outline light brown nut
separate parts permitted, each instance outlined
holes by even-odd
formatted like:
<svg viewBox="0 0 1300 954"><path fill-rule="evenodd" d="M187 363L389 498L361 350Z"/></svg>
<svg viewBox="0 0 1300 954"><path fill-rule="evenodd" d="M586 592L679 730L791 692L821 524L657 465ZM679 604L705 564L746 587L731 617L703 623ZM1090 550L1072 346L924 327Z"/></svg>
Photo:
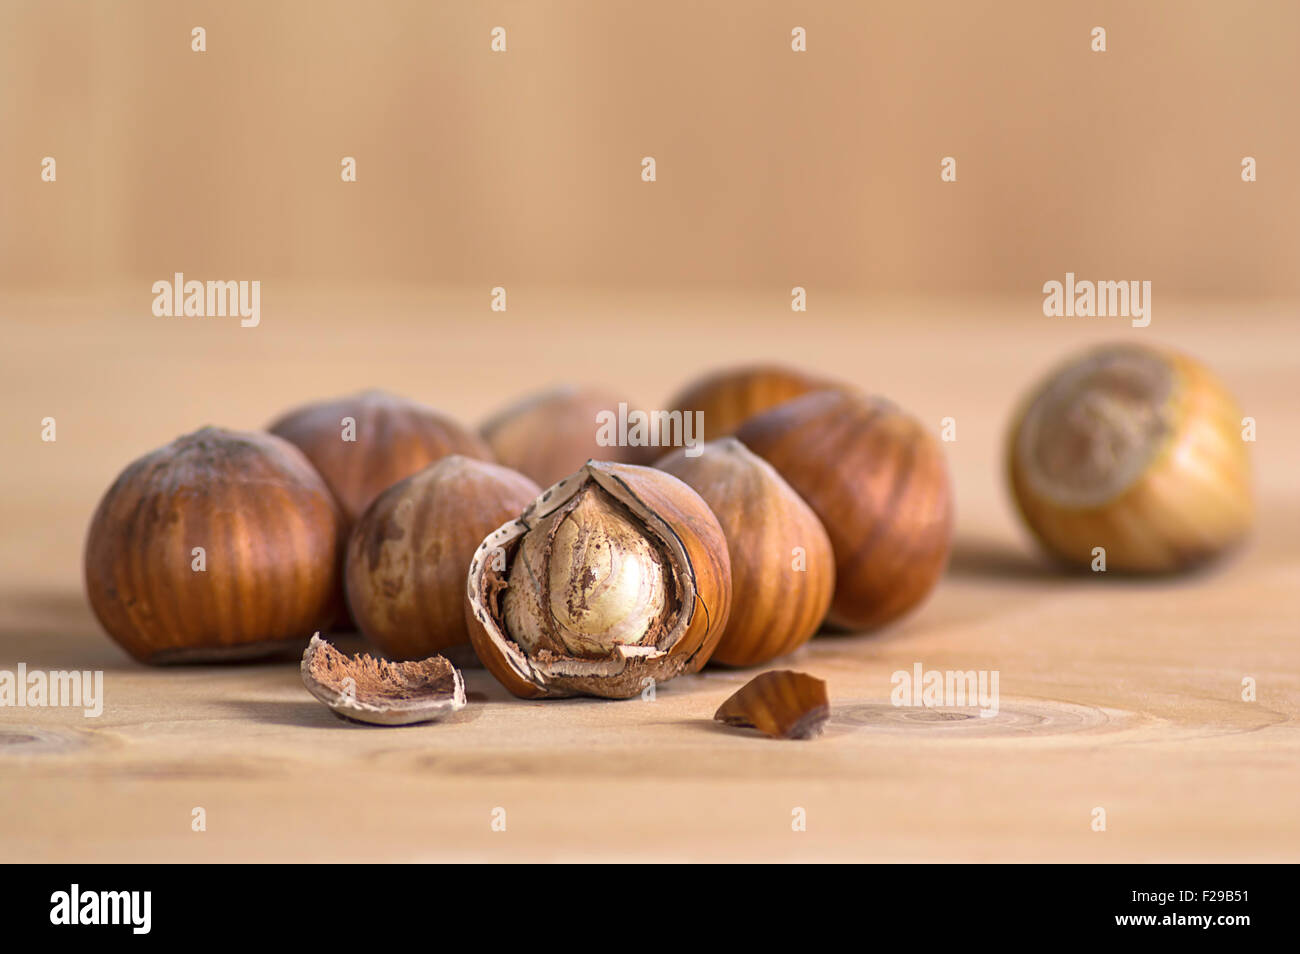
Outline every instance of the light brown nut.
<svg viewBox="0 0 1300 954"><path fill-rule="evenodd" d="M88 532L84 557L85 579L91 608L107 632L136 659L152 663L224 661L298 651L314 630L329 626L342 612L338 571L343 544L343 517L325 482L297 448L276 436L205 427L136 460L121 473L99 503Z"/></svg>
<svg viewBox="0 0 1300 954"><path fill-rule="evenodd" d="M732 609L727 627L710 661L733 666L758 665L797 649L811 638L825 618L834 588L834 559L830 540L814 512L767 462L755 455L734 438L722 438L703 445L695 456L687 449L678 450L660 460L655 466L687 482L701 495L717 517L727 537L732 570Z"/></svg>
<svg viewBox="0 0 1300 954"><path fill-rule="evenodd" d="M539 486L524 476L501 466L452 454L387 489L370 505L358 521L348 543L345 576L348 605L360 631L391 659L420 659L470 641L463 608L465 575L476 547L488 533L516 514L541 492Z"/></svg>
<svg viewBox="0 0 1300 954"><path fill-rule="evenodd" d="M1205 366L1184 354L1125 343L1096 348L1055 369L1026 402L1012 428L1008 451L1010 485L1023 518L1046 550L1067 564L1089 568L1103 552L1107 572L1172 572L1198 565L1238 544L1249 532L1254 516L1247 442L1242 439L1242 412L1224 387Z"/></svg>
<svg viewBox="0 0 1300 954"><path fill-rule="evenodd" d="M827 621L848 629L869 629L888 623L917 605L931 591L946 565L951 546L953 520L952 497L944 455L938 442L918 420L887 401L844 391L819 391L790 401L747 421L735 436L771 464L817 514L830 538L836 561L836 587Z"/></svg>
<svg viewBox="0 0 1300 954"><path fill-rule="evenodd" d="M480 438L447 415L410 400L375 390L316 403L289 412L267 427L270 432L296 445L311 461L334 492L350 525L383 490L447 455L456 454L488 461L494 459L490 450ZM351 419L356 425L348 431L343 419Z"/></svg>
<svg viewBox="0 0 1300 954"><path fill-rule="evenodd" d="M626 400L598 389L569 386L562 386L527 398L497 413L482 426L481 433L500 463L529 477L542 487L549 486L575 471L591 458L629 463L640 463L647 454L642 449L622 446L605 446L598 443L598 415L604 413L617 414L620 403L627 404Z"/></svg>
<svg viewBox="0 0 1300 954"><path fill-rule="evenodd" d="M668 407L684 413L702 412L704 432L696 435L699 440L712 440L733 434L744 421L756 414L811 391L835 386L826 379L789 367L773 364L759 364L722 369L700 378L688 385L672 399Z"/></svg>

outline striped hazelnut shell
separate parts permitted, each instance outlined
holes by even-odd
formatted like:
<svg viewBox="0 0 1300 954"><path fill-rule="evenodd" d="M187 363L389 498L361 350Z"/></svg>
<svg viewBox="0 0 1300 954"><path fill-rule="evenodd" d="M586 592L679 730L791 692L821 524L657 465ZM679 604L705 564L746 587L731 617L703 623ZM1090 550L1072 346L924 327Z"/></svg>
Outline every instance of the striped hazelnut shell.
<svg viewBox="0 0 1300 954"><path fill-rule="evenodd" d="M525 475L543 487L550 486L594 458L634 463L642 457L637 448L603 446L597 442L597 415L603 412L616 412L623 399L598 389L563 386L527 398L500 411L483 424L480 433L500 463Z"/></svg>
<svg viewBox="0 0 1300 954"><path fill-rule="evenodd" d="M670 408L684 412L703 412L703 433L697 436L702 440L710 440L734 434L737 428L752 416L807 393L832 386L826 379L789 367L771 363L740 366L719 370L702 377L688 385L670 401Z"/></svg>
<svg viewBox="0 0 1300 954"><path fill-rule="evenodd" d="M688 483L710 505L727 538L732 572L732 607L729 622L710 661L731 666L756 665L791 652L814 636L828 610L834 589L835 569L831 542L818 517L771 465L730 436L707 443L694 452L686 447L665 456L656 466Z"/></svg>
<svg viewBox="0 0 1300 954"><path fill-rule="evenodd" d="M865 630L890 622L917 605L932 589L944 570L951 547L953 508L946 463L938 442L916 419L885 400L839 389L810 393L750 419L737 432L738 439L773 466L818 515L830 538L836 561L836 588L827 622L846 629Z"/></svg>
<svg viewBox="0 0 1300 954"><path fill-rule="evenodd" d="M376 389L341 398L315 403L291 411L272 423L268 430L298 446L314 465L339 500L350 526L384 489L451 453L488 461L494 458L484 441L449 416L415 402ZM355 421L354 440L344 440L344 418Z"/></svg>
<svg viewBox="0 0 1300 954"><path fill-rule="evenodd" d="M516 514L538 495L540 488L525 476L501 466L452 454L387 489L369 506L354 527L348 543L345 576L348 605L360 631L391 659L419 660L469 641L463 606L465 573L476 547L486 535Z"/></svg>
<svg viewBox="0 0 1300 954"><path fill-rule="evenodd" d="M721 526L704 501L688 485L661 471L636 465L592 461L545 491L518 516L489 535L475 552L469 567L465 607L472 645L483 664L513 694L527 698L585 695L624 699L642 693L647 687L703 668L726 626L731 600L731 572L726 542ZM534 650L510 632L505 613L514 566L530 543L527 534L552 526L591 495L620 510L663 558L662 577L669 590L672 609L644 645L615 645L602 655L572 655L555 646ZM570 555L557 549L543 553L543 561L562 560Z"/></svg>
<svg viewBox="0 0 1300 954"><path fill-rule="evenodd" d="M107 491L92 519L85 547L85 578L91 607L106 631L136 659L151 663L215 661L263 656L300 648L316 630L327 627L341 611L337 570L343 543L343 521L337 503L318 473L294 446L270 434L237 432L208 427L180 438L130 464Z"/></svg>
<svg viewBox="0 0 1300 954"><path fill-rule="evenodd" d="M1107 571L1143 573L1173 572L1199 565L1239 543L1250 531L1254 514L1247 443L1242 439L1242 412L1221 382L1202 363L1172 350L1119 343L1089 350L1053 370L1024 403L1013 425L1007 451L1011 489L1023 518L1045 549L1063 562L1078 567L1092 567L1102 547Z"/></svg>

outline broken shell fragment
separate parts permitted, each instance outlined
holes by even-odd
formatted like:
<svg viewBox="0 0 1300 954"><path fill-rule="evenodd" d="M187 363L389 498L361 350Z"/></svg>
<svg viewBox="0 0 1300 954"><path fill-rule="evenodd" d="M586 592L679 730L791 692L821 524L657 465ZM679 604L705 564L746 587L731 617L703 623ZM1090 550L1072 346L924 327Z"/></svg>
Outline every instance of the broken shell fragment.
<svg viewBox="0 0 1300 954"><path fill-rule="evenodd" d="M715 713L715 720L731 726L756 729L773 738L792 739L807 739L819 734L829 717L829 703L825 681L807 674L789 670L777 670L764 673L751 680L724 702Z"/></svg>
<svg viewBox="0 0 1300 954"><path fill-rule="evenodd" d="M433 656L422 661L391 663L363 654L349 657L315 634L303 655L301 672L304 684L311 694L343 719L373 724L395 726L434 721L467 705L462 674L443 656Z"/></svg>
<svg viewBox="0 0 1300 954"><path fill-rule="evenodd" d="M702 498L681 480L660 471L636 465L592 462L545 491L521 515L487 536L471 560L467 583L466 615L473 647L486 668L513 693L522 697L560 697L578 695L628 699L652 685L704 667L726 625L731 602L731 573L726 541L717 519Z"/></svg>

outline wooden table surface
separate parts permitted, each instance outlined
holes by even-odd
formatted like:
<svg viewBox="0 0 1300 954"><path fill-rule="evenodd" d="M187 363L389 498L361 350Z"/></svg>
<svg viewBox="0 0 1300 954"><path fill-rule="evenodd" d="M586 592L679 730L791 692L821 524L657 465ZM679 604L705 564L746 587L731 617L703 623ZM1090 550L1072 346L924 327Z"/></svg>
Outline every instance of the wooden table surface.
<svg viewBox="0 0 1300 954"><path fill-rule="evenodd" d="M0 668L104 670L105 708L99 719L68 709L0 709L0 861L706 859L1015 860L1300 860L1300 418L1296 406L1300 335L1294 303L1158 303L1147 330L1110 319L1044 319L1038 294L999 300L856 300L812 291L808 314L791 314L787 287L740 295L692 289L663 294L512 287L506 315L490 312L486 290L387 289L377 293L264 287L262 326L245 330L226 320L152 318L148 285L94 294L0 299L3 468L0 477ZM387 730L343 724L306 694L294 664L155 669L134 664L100 631L82 595L79 555L91 509L118 470L141 453L208 422L255 429L292 403L377 384L477 420L522 392L568 379L607 383L654 407L697 371L763 356L809 365L891 396L932 424L954 416L958 440L947 445L959 516L952 566L927 604L881 634L820 639L783 663L827 679L834 712L824 737L811 742L774 742L712 724L714 708L752 673L718 670L662 685L655 701L514 701L480 669L465 673L473 703L450 723ZM1013 513L998 465L1012 403L1054 360L1085 343L1116 338L1175 344L1211 362L1259 424L1254 456L1261 522L1247 548L1209 571L1182 579L1144 582L1058 575L1040 561ZM892 707L890 673L919 663L927 669L996 670L1001 678L999 714ZM43 417L57 419L57 441L40 441ZM1257 680L1257 701L1241 700L1245 677ZM206 831L191 830L194 808L205 809ZM1106 831L1092 830L1095 808L1106 810Z"/></svg>

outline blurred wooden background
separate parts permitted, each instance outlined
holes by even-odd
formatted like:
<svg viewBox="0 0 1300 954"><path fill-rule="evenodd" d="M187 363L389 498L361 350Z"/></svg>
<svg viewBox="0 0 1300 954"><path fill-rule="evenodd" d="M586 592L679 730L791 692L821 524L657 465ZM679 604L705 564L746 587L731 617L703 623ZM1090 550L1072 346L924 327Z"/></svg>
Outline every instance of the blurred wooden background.
<svg viewBox="0 0 1300 954"><path fill-rule="evenodd" d="M1027 292L1068 271L1099 278L1152 280L1165 295L1269 296L1300 293L1300 178L1294 174L1300 139L1293 94L1300 88L1300 6L1287 0L1169 0L1077 2L926 0L903 4L774 0L485 2L404 0L362 5L342 0L207 0L85 4L79 0L12 0L0 6L0 175L7 205L0 219L0 279L10 285L67 287L125 278L149 282L183 269L198 277L425 284L735 285L787 291L792 284L885 292ZM358 159L358 183L340 183L341 157ZM40 160L58 159L58 186L40 181ZM942 157L958 159L957 183L938 181ZM507 28L507 53L489 51L492 27ZM1242 157L1258 159L1259 181L1241 182ZM1092 53L1090 30L1107 28L1108 52ZM190 29L207 29L207 53L191 52ZM642 157L657 158L657 182L640 181ZM807 29L807 53L791 52L792 27Z"/></svg>

